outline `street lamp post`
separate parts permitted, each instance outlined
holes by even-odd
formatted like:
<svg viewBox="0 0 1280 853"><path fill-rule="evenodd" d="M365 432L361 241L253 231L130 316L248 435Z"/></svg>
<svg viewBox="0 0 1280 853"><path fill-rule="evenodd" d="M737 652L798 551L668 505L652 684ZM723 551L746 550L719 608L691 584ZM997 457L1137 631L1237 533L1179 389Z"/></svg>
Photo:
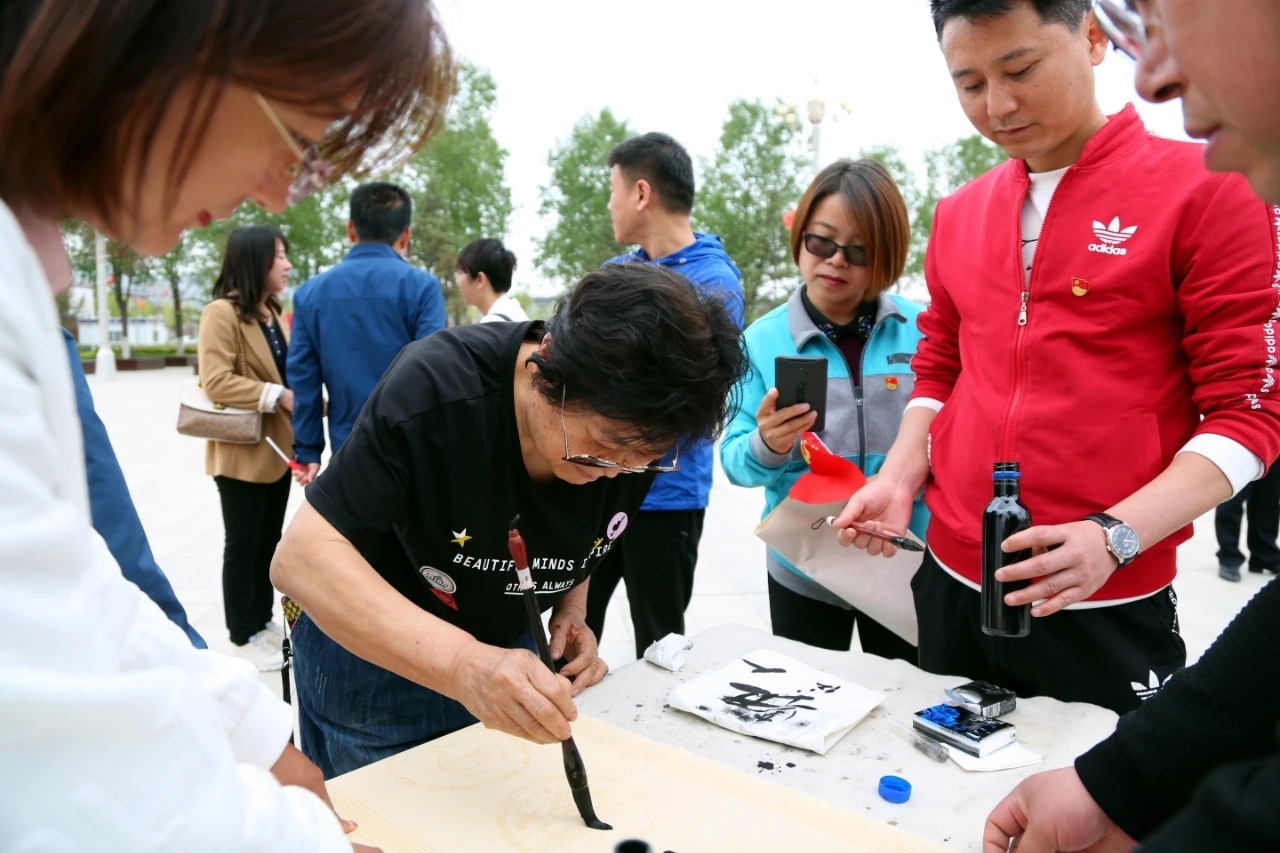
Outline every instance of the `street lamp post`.
<svg viewBox="0 0 1280 853"><path fill-rule="evenodd" d="M821 125L825 117L826 107L825 99L819 98L814 98L807 103L808 116L812 129L811 137L812 147L813 170L815 178L821 168Z"/></svg>
<svg viewBox="0 0 1280 853"><path fill-rule="evenodd" d="M821 131L823 122L828 119L837 120L852 113L851 107L843 101L828 114L826 100L821 97L815 97L806 103L806 116L811 126L810 145L811 149L812 171L815 178L823 166L821 152ZM793 102L779 105L777 112L786 119L788 124L794 124L800 120L799 106Z"/></svg>
<svg viewBox="0 0 1280 853"><path fill-rule="evenodd" d="M114 353L109 340L109 323L110 317L107 299L107 286L106 239L101 233L95 233L97 304L101 337L95 361L95 376L112 379L116 374L116 365Z"/></svg>

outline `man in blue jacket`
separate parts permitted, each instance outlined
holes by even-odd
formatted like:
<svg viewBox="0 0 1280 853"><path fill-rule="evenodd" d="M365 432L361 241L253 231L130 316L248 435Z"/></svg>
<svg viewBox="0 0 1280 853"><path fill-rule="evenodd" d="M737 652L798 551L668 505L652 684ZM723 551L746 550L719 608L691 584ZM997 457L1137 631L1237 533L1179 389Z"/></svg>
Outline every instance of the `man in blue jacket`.
<svg viewBox="0 0 1280 853"><path fill-rule="evenodd" d="M156 562L104 424L97 415L74 338L64 329L76 397L77 411L81 422L92 523L120 567L124 577L137 586L185 633L196 648L207 648L205 641L189 623L184 609L167 578Z"/></svg>
<svg viewBox="0 0 1280 853"><path fill-rule="evenodd" d="M587 624L601 638L608 602L621 579L626 584L638 658L651 643L672 632L684 632L684 612L691 600L698 549L712 482L713 450L708 442L679 447L678 459L668 458L662 464L678 463L680 471L658 475L640 511L631 522L632 532L592 576L589 586ZM695 192L692 162L684 148L667 134L650 133L624 141L612 150L607 161L612 170L609 209L617 242L640 246L635 252L612 259L609 263L654 263L680 273L700 290L721 293L731 316L742 327L744 306L740 271L728 256L718 236L692 232L690 218Z"/></svg>
<svg viewBox="0 0 1280 853"><path fill-rule="evenodd" d="M335 455L351 431L360 412L384 372L405 345L445 327L445 309L440 284L434 276L409 264L404 257L411 235L412 202L405 189L390 183L367 183L356 188L351 197L348 235L354 245L340 264L308 280L295 292L292 333L287 360L287 378L294 395L293 425L295 458L306 467L298 480L305 486L318 474L325 444L323 387L328 393L329 438Z"/></svg>

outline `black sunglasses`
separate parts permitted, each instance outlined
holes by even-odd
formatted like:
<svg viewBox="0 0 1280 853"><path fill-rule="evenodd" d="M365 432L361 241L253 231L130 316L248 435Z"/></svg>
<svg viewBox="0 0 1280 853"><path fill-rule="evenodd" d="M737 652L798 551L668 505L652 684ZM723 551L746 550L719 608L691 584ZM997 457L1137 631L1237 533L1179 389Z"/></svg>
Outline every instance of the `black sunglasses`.
<svg viewBox="0 0 1280 853"><path fill-rule="evenodd" d="M832 258L838 251L843 251L846 262L853 266L864 267L868 266L865 247L858 245L842 245L824 236L812 233L804 233L803 238L803 243L806 250L817 257L824 259Z"/></svg>

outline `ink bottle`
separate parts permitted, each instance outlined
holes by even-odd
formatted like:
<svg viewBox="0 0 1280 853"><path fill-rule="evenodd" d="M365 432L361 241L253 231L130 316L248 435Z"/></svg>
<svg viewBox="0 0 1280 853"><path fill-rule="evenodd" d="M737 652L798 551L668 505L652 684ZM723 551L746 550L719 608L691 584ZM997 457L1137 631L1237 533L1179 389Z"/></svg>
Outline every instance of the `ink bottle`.
<svg viewBox="0 0 1280 853"><path fill-rule="evenodd" d="M1001 545L1009 537L1032 526L1031 514L1020 499L1020 472L1018 462L996 462L993 474L994 496L984 511L982 529L982 562L981 605L982 631L987 635L1013 638L1026 636L1030 633L1031 605L1010 606L1004 602L1005 595L1028 586L1031 581L999 582L994 575L1000 569L1032 557L1031 549L1010 553L1003 552Z"/></svg>

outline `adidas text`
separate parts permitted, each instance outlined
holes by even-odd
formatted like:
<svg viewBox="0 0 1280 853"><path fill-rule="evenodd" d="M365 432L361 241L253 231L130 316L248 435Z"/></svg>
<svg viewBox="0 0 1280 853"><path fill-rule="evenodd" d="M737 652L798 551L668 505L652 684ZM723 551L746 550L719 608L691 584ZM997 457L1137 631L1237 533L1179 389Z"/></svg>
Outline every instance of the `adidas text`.
<svg viewBox="0 0 1280 853"><path fill-rule="evenodd" d="M1123 256L1127 255L1127 249L1119 248L1110 245L1094 243L1088 246L1088 251L1102 254L1118 256Z"/></svg>

